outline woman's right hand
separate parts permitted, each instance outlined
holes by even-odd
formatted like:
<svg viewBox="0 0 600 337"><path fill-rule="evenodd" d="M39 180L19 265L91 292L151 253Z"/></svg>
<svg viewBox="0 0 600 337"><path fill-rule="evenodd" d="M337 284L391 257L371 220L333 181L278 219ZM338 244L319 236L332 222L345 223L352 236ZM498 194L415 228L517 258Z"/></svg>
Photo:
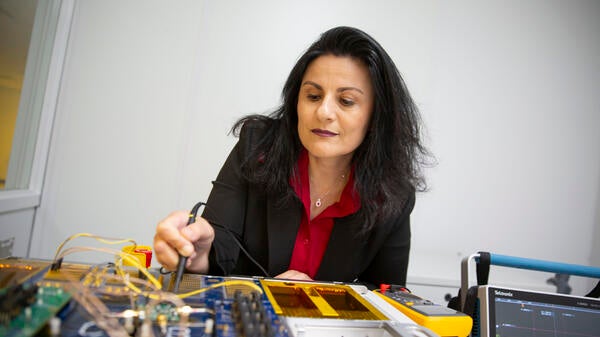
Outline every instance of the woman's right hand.
<svg viewBox="0 0 600 337"><path fill-rule="evenodd" d="M158 262L165 268L172 271L176 270L179 259L179 254L188 258L186 268L188 271L198 273L208 273L209 265L208 255L214 239L214 230L210 224L202 217L197 217L196 222L188 226L189 212L185 211L175 211L157 224L154 240L154 253Z"/></svg>

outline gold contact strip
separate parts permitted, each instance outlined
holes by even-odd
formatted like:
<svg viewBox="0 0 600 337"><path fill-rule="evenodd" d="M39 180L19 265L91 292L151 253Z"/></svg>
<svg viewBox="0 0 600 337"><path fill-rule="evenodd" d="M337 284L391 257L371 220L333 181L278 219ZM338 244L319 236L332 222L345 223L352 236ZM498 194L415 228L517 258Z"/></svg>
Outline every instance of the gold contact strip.
<svg viewBox="0 0 600 337"><path fill-rule="evenodd" d="M277 315L283 315L283 311L282 309L277 302L275 298L271 292L267 284L262 280L260 282L262 286L264 293L267 297L274 311Z"/></svg>
<svg viewBox="0 0 600 337"><path fill-rule="evenodd" d="M317 308L323 316L328 317L339 317L339 315L335 309L331 307L327 301L320 295L318 291L316 291L314 287L301 287L302 291L309 296L310 300L315 304Z"/></svg>
<svg viewBox="0 0 600 337"><path fill-rule="evenodd" d="M270 280L261 280L260 282L265 293L275 313L282 316L303 317L305 316L296 313L289 312L288 308L278 302L278 298L270 287L290 288L302 292L303 296L311 302L314 308L319 313L308 314L306 317L338 318L349 319L388 320L388 318L364 298L353 289L347 285L338 284L334 285L330 284L316 284L297 282L290 282ZM347 310L336 309L334 304L330 303L324 293L337 292L345 294L351 297L363 306L367 310L353 313Z"/></svg>

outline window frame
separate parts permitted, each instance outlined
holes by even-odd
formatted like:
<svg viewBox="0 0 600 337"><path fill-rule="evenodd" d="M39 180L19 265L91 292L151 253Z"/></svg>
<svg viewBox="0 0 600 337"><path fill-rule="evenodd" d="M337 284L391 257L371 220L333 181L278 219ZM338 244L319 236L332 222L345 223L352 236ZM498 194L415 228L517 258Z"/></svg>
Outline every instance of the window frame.
<svg viewBox="0 0 600 337"><path fill-rule="evenodd" d="M40 0L36 9L34 24L31 36L19 107L5 189L0 191L0 214L39 206L42 192L46 164L50 147L50 142L63 69L75 4L75 0Z"/></svg>

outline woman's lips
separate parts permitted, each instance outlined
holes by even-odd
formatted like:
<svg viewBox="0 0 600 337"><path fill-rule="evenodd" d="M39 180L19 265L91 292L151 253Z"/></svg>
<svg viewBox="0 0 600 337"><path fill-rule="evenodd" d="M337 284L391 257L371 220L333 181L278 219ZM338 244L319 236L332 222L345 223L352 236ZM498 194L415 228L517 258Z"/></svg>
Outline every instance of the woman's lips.
<svg viewBox="0 0 600 337"><path fill-rule="evenodd" d="M338 134L327 130L317 129L312 129L311 132L319 136L324 137L328 137L337 136Z"/></svg>

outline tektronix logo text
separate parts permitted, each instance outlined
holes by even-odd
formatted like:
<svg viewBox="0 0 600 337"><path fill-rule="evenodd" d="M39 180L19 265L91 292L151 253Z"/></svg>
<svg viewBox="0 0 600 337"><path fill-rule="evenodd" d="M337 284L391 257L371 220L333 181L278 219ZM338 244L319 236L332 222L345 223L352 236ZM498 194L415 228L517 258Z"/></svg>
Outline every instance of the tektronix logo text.
<svg viewBox="0 0 600 337"><path fill-rule="evenodd" d="M513 293L512 292L496 290L494 292L496 296L502 296L509 297L513 297Z"/></svg>

